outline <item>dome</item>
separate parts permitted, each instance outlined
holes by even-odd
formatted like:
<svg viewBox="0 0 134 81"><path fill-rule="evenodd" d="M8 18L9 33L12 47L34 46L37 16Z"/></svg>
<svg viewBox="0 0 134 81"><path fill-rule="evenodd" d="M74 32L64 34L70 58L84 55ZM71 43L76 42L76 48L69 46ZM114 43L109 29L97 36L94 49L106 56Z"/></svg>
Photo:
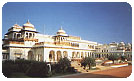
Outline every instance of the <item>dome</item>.
<svg viewBox="0 0 134 81"><path fill-rule="evenodd" d="M67 36L66 32L62 29L62 27L58 30L57 35Z"/></svg>
<svg viewBox="0 0 134 81"><path fill-rule="evenodd" d="M125 45L125 43L123 42L118 43L121 45Z"/></svg>
<svg viewBox="0 0 134 81"><path fill-rule="evenodd" d="M63 30L58 30L58 33L65 33L65 31Z"/></svg>
<svg viewBox="0 0 134 81"><path fill-rule="evenodd" d="M11 27L16 28L23 28L17 24L15 24Z"/></svg>
<svg viewBox="0 0 134 81"><path fill-rule="evenodd" d="M11 27L21 27L17 24L15 24Z"/></svg>
<svg viewBox="0 0 134 81"><path fill-rule="evenodd" d="M110 45L117 45L117 43L115 42L111 42Z"/></svg>
<svg viewBox="0 0 134 81"><path fill-rule="evenodd" d="M29 21L28 19L27 23L23 24L23 27L34 27L34 25L29 22Z"/></svg>
<svg viewBox="0 0 134 81"><path fill-rule="evenodd" d="M129 44L128 42L127 46L131 46L130 42Z"/></svg>

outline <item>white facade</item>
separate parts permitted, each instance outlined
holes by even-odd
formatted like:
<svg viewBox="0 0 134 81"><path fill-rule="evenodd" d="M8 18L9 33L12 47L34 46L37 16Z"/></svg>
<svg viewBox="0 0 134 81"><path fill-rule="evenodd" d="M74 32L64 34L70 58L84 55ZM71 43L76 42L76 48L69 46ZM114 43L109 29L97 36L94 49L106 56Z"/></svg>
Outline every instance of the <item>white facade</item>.
<svg viewBox="0 0 134 81"><path fill-rule="evenodd" d="M97 46L97 42L87 41L88 40L83 40L79 37L73 36L68 35L62 28L57 31L56 35L47 35L39 34L36 30L34 26L28 20L27 23L22 26L22 27L16 24L8 30L8 31L5 35L4 39L3 40L3 46L2 44L3 50L3 60L6 59L13 59L11 60L20 59L34 60L38 61L55 62L56 62L61 58L66 57L70 59L71 60L76 60L78 61L84 57L93 56L93 54L96 50L95 47Z"/></svg>

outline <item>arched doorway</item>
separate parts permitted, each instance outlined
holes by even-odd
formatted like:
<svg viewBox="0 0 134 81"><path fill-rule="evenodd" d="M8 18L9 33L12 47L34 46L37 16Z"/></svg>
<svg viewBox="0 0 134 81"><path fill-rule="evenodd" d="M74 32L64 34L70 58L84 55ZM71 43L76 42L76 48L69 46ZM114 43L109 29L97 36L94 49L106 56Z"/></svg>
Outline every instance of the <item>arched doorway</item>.
<svg viewBox="0 0 134 81"><path fill-rule="evenodd" d="M77 51L76 58L79 58L80 57L80 53L78 52Z"/></svg>
<svg viewBox="0 0 134 81"><path fill-rule="evenodd" d="M28 54L28 60L34 60L34 56L32 51L29 51Z"/></svg>
<svg viewBox="0 0 134 81"><path fill-rule="evenodd" d="M81 52L81 58L83 58L83 52Z"/></svg>
<svg viewBox="0 0 134 81"><path fill-rule="evenodd" d="M72 58L75 58L75 52L72 52Z"/></svg>
<svg viewBox="0 0 134 81"><path fill-rule="evenodd" d="M61 51L57 51L57 61L61 60L59 59L62 58Z"/></svg>
<svg viewBox="0 0 134 81"><path fill-rule="evenodd" d="M88 51L88 57L90 57L90 53Z"/></svg>
<svg viewBox="0 0 134 81"><path fill-rule="evenodd" d="M102 55L98 54L98 58L101 58L101 56Z"/></svg>
<svg viewBox="0 0 134 81"><path fill-rule="evenodd" d="M63 53L63 57L68 57L68 55L67 51L64 51Z"/></svg>
<svg viewBox="0 0 134 81"><path fill-rule="evenodd" d="M49 54L49 60L51 61L55 61L55 53L52 49Z"/></svg>
<svg viewBox="0 0 134 81"><path fill-rule="evenodd" d="M87 52L85 52L85 57L87 57Z"/></svg>

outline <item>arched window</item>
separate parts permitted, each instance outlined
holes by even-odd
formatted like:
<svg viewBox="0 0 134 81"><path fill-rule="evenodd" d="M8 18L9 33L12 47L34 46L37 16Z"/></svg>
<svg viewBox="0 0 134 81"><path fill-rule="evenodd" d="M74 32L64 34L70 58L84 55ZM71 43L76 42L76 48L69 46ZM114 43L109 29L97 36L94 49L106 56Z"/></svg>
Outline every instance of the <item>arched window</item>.
<svg viewBox="0 0 134 81"><path fill-rule="evenodd" d="M85 52L85 57L87 57L87 52Z"/></svg>
<svg viewBox="0 0 134 81"><path fill-rule="evenodd" d="M75 58L75 52L72 52L72 58Z"/></svg>
<svg viewBox="0 0 134 81"><path fill-rule="evenodd" d="M21 37L20 36L20 34L17 34L17 38Z"/></svg>
<svg viewBox="0 0 134 81"><path fill-rule="evenodd" d="M33 39L35 35L33 32Z"/></svg>
<svg viewBox="0 0 134 81"><path fill-rule="evenodd" d="M63 54L64 57L68 57L68 55L67 51L64 51Z"/></svg>
<svg viewBox="0 0 134 81"><path fill-rule="evenodd" d="M29 33L29 38L33 37L32 36L32 33Z"/></svg>
<svg viewBox="0 0 134 81"><path fill-rule="evenodd" d="M81 52L81 58L85 57L83 56L83 52Z"/></svg>
<svg viewBox="0 0 134 81"><path fill-rule="evenodd" d="M80 58L80 53L78 51L76 57L79 58Z"/></svg>
<svg viewBox="0 0 134 81"><path fill-rule="evenodd" d="M26 38L28 38L28 33L26 33Z"/></svg>
<svg viewBox="0 0 134 81"><path fill-rule="evenodd" d="M90 57L90 53L88 51L88 57Z"/></svg>
<svg viewBox="0 0 134 81"><path fill-rule="evenodd" d="M16 38L16 33L14 33L14 38Z"/></svg>

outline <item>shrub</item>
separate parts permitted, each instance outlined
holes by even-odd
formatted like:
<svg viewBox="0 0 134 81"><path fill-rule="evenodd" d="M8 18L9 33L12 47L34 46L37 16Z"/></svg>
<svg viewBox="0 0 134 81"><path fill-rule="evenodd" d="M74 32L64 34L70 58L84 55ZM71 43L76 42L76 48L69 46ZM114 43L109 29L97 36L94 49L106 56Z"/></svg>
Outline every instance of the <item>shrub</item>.
<svg viewBox="0 0 134 81"><path fill-rule="evenodd" d="M68 58L66 56L65 58L61 58L58 62L58 67L57 68L60 72L65 73L63 72L67 72L67 70L71 65L71 64Z"/></svg>
<svg viewBox="0 0 134 81"><path fill-rule="evenodd" d="M74 67L69 67L67 70L67 72L76 73L76 69L75 71Z"/></svg>
<svg viewBox="0 0 134 81"><path fill-rule="evenodd" d="M3 61L2 62L2 72L5 77L10 77L11 75L15 70L14 68L16 67L14 65L13 67L14 61L10 60L5 60Z"/></svg>
<svg viewBox="0 0 134 81"><path fill-rule="evenodd" d="M12 72L13 72L12 67L12 65L10 64L2 64L2 72L5 77L7 77L11 76Z"/></svg>
<svg viewBox="0 0 134 81"><path fill-rule="evenodd" d="M47 67L47 63L45 62L33 62L28 70L27 69L26 75L30 76L31 77L48 77L49 75L48 71L49 73L49 67Z"/></svg>
<svg viewBox="0 0 134 81"><path fill-rule="evenodd" d="M20 60L15 60L15 66L16 64L18 68L18 72L22 72L25 73L30 66L31 64L32 63L36 61L22 60L24 59Z"/></svg>
<svg viewBox="0 0 134 81"><path fill-rule="evenodd" d="M60 68L59 64L52 64L51 66L52 72L52 74L60 73L62 71L58 68Z"/></svg>

